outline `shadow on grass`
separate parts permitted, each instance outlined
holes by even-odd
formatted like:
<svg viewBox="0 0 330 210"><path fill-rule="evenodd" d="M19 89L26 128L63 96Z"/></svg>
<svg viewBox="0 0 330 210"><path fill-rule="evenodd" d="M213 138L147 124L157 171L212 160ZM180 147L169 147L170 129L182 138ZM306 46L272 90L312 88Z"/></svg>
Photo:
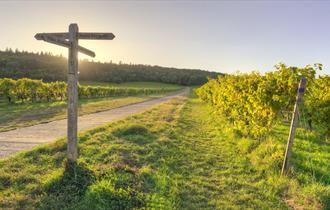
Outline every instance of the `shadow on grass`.
<svg viewBox="0 0 330 210"><path fill-rule="evenodd" d="M84 164L80 163L76 164L68 161L66 164L65 169L62 175L54 179L46 185L44 190L45 194L41 199L38 206L39 209L60 209L71 208L78 204L82 200L85 193L88 188L95 180L95 176L93 172L87 168Z"/></svg>
<svg viewBox="0 0 330 210"><path fill-rule="evenodd" d="M293 164L299 174L299 180L303 182L308 182L309 178L306 178L311 176L313 181L327 185L330 185L330 178L328 160L324 154L329 154L330 150L330 146L322 135L315 133L306 133L298 132L297 137L295 148L293 152Z"/></svg>
<svg viewBox="0 0 330 210"><path fill-rule="evenodd" d="M114 136L115 136L136 144L141 145L147 144L152 142L155 138L155 137L146 127L139 125L135 124L127 126L118 128L112 132Z"/></svg>
<svg viewBox="0 0 330 210"><path fill-rule="evenodd" d="M306 183L310 182L311 178L315 182L321 183L325 185L329 185L330 183L330 176L329 172L326 167L327 167L327 163L321 162L323 161L316 159L318 158L307 158L305 157L301 154L294 153L293 156L293 160L292 162L293 164L298 177L297 177L300 182Z"/></svg>
<svg viewBox="0 0 330 210"><path fill-rule="evenodd" d="M323 184L328 185L330 184L330 176L329 172L328 161L324 154L328 154L330 151L330 146L326 139L318 130L310 131L305 130L302 128L298 128L295 136L292 154L293 155L291 160L293 168L293 172L300 182L307 183L311 181ZM282 125L274 128L276 138L280 141L286 144L287 139L289 134L289 127Z"/></svg>

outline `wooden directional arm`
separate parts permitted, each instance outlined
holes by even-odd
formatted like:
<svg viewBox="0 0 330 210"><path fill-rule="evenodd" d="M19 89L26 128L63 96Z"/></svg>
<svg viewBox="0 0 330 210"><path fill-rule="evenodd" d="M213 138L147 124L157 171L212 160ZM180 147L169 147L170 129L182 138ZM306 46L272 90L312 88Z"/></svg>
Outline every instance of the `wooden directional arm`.
<svg viewBox="0 0 330 210"><path fill-rule="evenodd" d="M44 40L44 38L49 36L60 39L65 40L65 39L69 39L69 34L67 33L37 33L34 37L36 38L34 39L40 40Z"/></svg>
<svg viewBox="0 0 330 210"><path fill-rule="evenodd" d="M115 37L113 33L94 33L82 32L84 33L79 33L78 36L79 39L83 39L96 40L113 40Z"/></svg>
<svg viewBox="0 0 330 210"><path fill-rule="evenodd" d="M99 33L85 32L81 32L83 33L78 33L78 39L82 39L97 40L113 40L115 37L113 33ZM69 38L69 34L67 33L39 33L35 35L35 38L38 40L43 40L43 37L48 36L56 37L59 38L63 39L67 39Z"/></svg>
<svg viewBox="0 0 330 210"><path fill-rule="evenodd" d="M63 36L56 36L48 34L36 34L35 37L37 40L41 40L54 44L65 47L69 48L70 46L70 42L64 39ZM95 53L92 51L80 46L78 46L78 51L86 55L93 57L95 57Z"/></svg>

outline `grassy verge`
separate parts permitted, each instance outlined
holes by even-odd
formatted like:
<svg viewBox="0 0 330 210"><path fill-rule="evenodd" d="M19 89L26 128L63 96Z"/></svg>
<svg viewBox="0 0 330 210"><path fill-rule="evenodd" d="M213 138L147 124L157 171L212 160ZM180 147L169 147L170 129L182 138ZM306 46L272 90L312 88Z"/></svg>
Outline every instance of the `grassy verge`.
<svg viewBox="0 0 330 210"><path fill-rule="evenodd" d="M61 119L65 119L67 115L67 103L62 101L63 102L37 103L15 104L0 103L0 132L6 131L22 127L25 127ZM135 97L112 97L97 99L83 99L79 101L79 115L82 115L106 110L122 106L140 102L150 99L152 97L144 96L137 96Z"/></svg>
<svg viewBox="0 0 330 210"><path fill-rule="evenodd" d="M74 165L65 162L65 143L64 139L19 155L0 162L0 208L29 209L166 209L287 209L291 206L298 208L302 206L306 209L329 209L330 192L329 181L329 158L330 144L314 133L299 131L295 142L292 173L289 178L279 176L280 165L288 130L288 126L278 126L271 137L261 143L251 139L244 139L234 135L221 120L215 117L206 105L194 99L185 102L181 97L152 110L112 124L94 129L80 135L79 139L80 153L78 164Z"/></svg>
<svg viewBox="0 0 330 210"><path fill-rule="evenodd" d="M65 101L34 103L22 103L8 104L5 100L0 98L0 132L6 131L22 127L25 127L47 122L66 118L67 106ZM161 97L171 94L171 91L167 94L149 95L148 96L142 95L134 96L114 97L87 99L79 99L79 115L88 114L111 109L127 105L144 101L149 99ZM182 89L182 86L170 84L151 82L131 82L118 84L94 82L82 82L83 85L100 86L113 86L123 88L160 88L171 89L172 92Z"/></svg>
<svg viewBox="0 0 330 210"><path fill-rule="evenodd" d="M177 89L181 89L182 87L182 86L174 84L161 83L155 82L133 82L115 83L100 82L86 81L81 81L80 83L81 85L100 86L118 87L122 88L126 87L127 88L158 88Z"/></svg>

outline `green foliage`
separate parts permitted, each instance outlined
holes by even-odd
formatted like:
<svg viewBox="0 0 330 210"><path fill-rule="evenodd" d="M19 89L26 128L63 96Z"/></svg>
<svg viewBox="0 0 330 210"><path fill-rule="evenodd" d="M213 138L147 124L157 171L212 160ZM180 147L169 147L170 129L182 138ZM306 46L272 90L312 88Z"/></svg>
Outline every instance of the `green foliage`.
<svg viewBox="0 0 330 210"><path fill-rule="evenodd" d="M128 88L160 88L169 89L174 88L172 89L178 88L182 88L182 86L175 84L164 83L154 82L126 82L120 83L102 82L84 81L80 81L80 85L85 86L104 86L109 87Z"/></svg>
<svg viewBox="0 0 330 210"><path fill-rule="evenodd" d="M320 89L315 90L314 84L316 71L323 67L319 64L313 66L307 66L303 68L292 67L288 67L283 64L278 64L274 72L269 72L264 75L254 72L247 74L226 75L218 78L209 80L210 81L195 91L197 95L203 100L211 104L215 109L217 113L225 117L230 122L237 133L246 136L252 136L258 138L262 138L270 132L277 119L289 118L289 114L293 109L293 107L297 93L298 84L302 76L308 79L307 89L316 92ZM323 89L324 93L319 106L324 106L323 111L323 116L329 112L329 89ZM314 105L310 103L310 110ZM322 79L316 79L317 83ZM323 118L317 117L319 120Z"/></svg>
<svg viewBox="0 0 330 210"><path fill-rule="evenodd" d="M323 137L314 132L308 132L298 128L292 159L292 177L279 176L280 168L277 160L280 153L283 158L285 143L289 129L288 125L275 126L273 135L267 137L266 141L238 137L230 132L226 120L212 114L210 107L198 100L189 100L184 106L182 99L177 98L171 102L136 116L88 131L79 135L79 146L80 154L77 165L69 167L66 163L66 145L64 139L15 156L0 162L0 209L151 209L211 209L329 209L330 205L329 165L330 147ZM130 141L130 137L139 136L148 136L152 134L152 141L140 145Z"/></svg>
<svg viewBox="0 0 330 210"><path fill-rule="evenodd" d="M320 127L325 134L329 136L330 136L330 76L324 76L315 80L312 87L307 90L308 92L305 102L305 109L304 111L308 113L307 117L311 119L308 119L313 122L319 127Z"/></svg>
<svg viewBox="0 0 330 210"><path fill-rule="evenodd" d="M215 77L221 73L219 73L200 70L188 69L183 69L155 66L147 65L116 63L109 62L103 63L84 60L79 62L79 79L83 81L113 82L116 83L139 81L159 82L183 85L200 85L207 82L207 77ZM11 78L15 79L22 78L41 79L45 81L65 81L67 76L67 59L62 56L54 56L49 53L32 53L7 50L8 51L0 51L0 78Z"/></svg>
<svg viewBox="0 0 330 210"><path fill-rule="evenodd" d="M6 97L9 102L13 101L12 100L14 88L16 84L16 81L11 79L6 78L4 79L0 79L0 96Z"/></svg>
<svg viewBox="0 0 330 210"><path fill-rule="evenodd" d="M241 134L246 135L252 135L259 137L263 135L271 129L271 122L274 120L275 116L274 110L269 106L268 99L271 97L269 92L264 90L263 76L258 73L253 73L249 74L226 75L215 80L211 80L195 92L204 100L212 104L215 108L218 114L220 114L227 118L232 124L234 129Z"/></svg>
<svg viewBox="0 0 330 210"><path fill-rule="evenodd" d="M63 119L67 116L67 105L65 100L66 94L66 84L62 82L50 82L52 83L47 83L49 88L47 96L43 96L43 101L37 100L38 103L33 103L28 99L23 102L15 100L14 90L14 86L6 89L11 93L12 103L8 103L8 98L4 97L4 94L0 94L0 131L6 131L22 127L31 126L37 124L44 123L56 120ZM83 115L107 110L127 105L165 96L169 93L168 91L172 91L180 90L182 86L171 84L148 82L133 82L117 84L97 82L83 82L81 86L98 86L123 89L129 88L130 89L162 89L167 90L162 94L157 94L147 95L141 94L134 96L120 96L97 98L84 98L79 100L79 115ZM8 80L16 83L16 80L8 79L0 79L0 81L4 81ZM56 98L58 101L52 101L51 98Z"/></svg>
<svg viewBox="0 0 330 210"><path fill-rule="evenodd" d="M28 102L55 101L61 101L66 99L67 88L67 84L64 82L55 82L45 83L40 80L34 80L26 78L15 80L5 78L0 80L0 97L4 97L7 98L8 102L23 102L30 101ZM156 88L136 88L97 86L84 86L78 85L78 92L79 98L97 98L117 96L127 96L146 95L163 94L172 91L178 90L180 87Z"/></svg>

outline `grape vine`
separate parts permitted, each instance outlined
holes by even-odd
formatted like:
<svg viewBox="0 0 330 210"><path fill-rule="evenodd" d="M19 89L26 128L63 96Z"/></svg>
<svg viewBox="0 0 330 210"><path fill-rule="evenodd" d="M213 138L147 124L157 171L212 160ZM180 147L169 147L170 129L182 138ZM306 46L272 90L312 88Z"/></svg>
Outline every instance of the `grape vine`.
<svg viewBox="0 0 330 210"><path fill-rule="evenodd" d="M64 82L56 82L46 83L39 80L34 80L26 78L15 80L7 78L2 78L4 79L0 79L0 96L6 99L9 103L22 102L40 102L61 101L67 99L67 84ZM123 96L148 95L153 94L161 94L175 90L172 88L125 88L127 87L119 88L115 87L95 86L83 86L79 85L78 92L79 98L96 98L100 97Z"/></svg>
<svg viewBox="0 0 330 210"><path fill-rule="evenodd" d="M196 90L197 95L203 100L211 104L214 108L217 114L224 116L227 121L232 124L234 130L242 135L250 136L261 138L270 132L274 124L280 119L289 119L294 105L299 81L302 76L306 77L308 80L306 96L306 102L302 110L307 114L310 122L312 121L320 127L323 127L327 134L329 134L330 98L330 80L328 76L316 78L316 72L323 69L321 64L309 65L303 68L293 67L289 67L283 64L277 64L274 71L263 74L257 72L247 73L236 73L238 74L220 76L216 79L211 79L205 84Z"/></svg>

